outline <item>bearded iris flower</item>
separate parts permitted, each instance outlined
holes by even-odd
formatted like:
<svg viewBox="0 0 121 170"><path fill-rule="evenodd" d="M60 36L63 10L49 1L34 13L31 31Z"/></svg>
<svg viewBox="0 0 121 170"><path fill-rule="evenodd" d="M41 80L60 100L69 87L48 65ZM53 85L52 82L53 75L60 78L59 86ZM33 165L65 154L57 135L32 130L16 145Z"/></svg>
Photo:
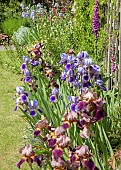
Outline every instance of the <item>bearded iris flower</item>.
<svg viewBox="0 0 121 170"><path fill-rule="evenodd" d="M26 63L30 62L30 58L26 56L23 56L23 62Z"/></svg>
<svg viewBox="0 0 121 170"><path fill-rule="evenodd" d="M24 4L20 4L20 6L22 9L23 11L24 7Z"/></svg>
<svg viewBox="0 0 121 170"><path fill-rule="evenodd" d="M43 112L41 111L43 110L39 109L38 102L37 100L31 100L28 104L30 111L30 115L33 117L35 117L37 113L36 112L37 109L41 114Z"/></svg>
<svg viewBox="0 0 121 170"><path fill-rule="evenodd" d="M87 68L84 66L79 66L78 69L78 73L82 75L86 73L87 72Z"/></svg>
<svg viewBox="0 0 121 170"><path fill-rule="evenodd" d="M40 132L45 128L48 126L48 122L46 118L42 118L44 119L38 121L36 124L36 126L34 132L34 137L37 138L35 137L39 136Z"/></svg>
<svg viewBox="0 0 121 170"><path fill-rule="evenodd" d="M59 89L55 87L52 89L52 95L58 95L59 93Z"/></svg>
<svg viewBox="0 0 121 170"><path fill-rule="evenodd" d="M54 102L52 103L56 102L56 96L55 95L51 95L50 98L50 102Z"/></svg>
<svg viewBox="0 0 121 170"><path fill-rule="evenodd" d="M85 51L81 51L83 52L79 52L77 55L78 59L83 60L81 59L88 58L89 58L89 54Z"/></svg>
<svg viewBox="0 0 121 170"><path fill-rule="evenodd" d="M37 5L37 8L43 7L42 6L39 2Z"/></svg>
<svg viewBox="0 0 121 170"><path fill-rule="evenodd" d="M84 58L82 62L83 62L84 65L89 66L93 64L93 59L91 58Z"/></svg>
<svg viewBox="0 0 121 170"><path fill-rule="evenodd" d="M21 66L21 71L22 71L26 70L27 66L26 63L23 63Z"/></svg>
<svg viewBox="0 0 121 170"><path fill-rule="evenodd" d="M68 55L65 53L61 53L63 54L60 54L61 59L59 63L62 64L67 62Z"/></svg>
<svg viewBox="0 0 121 170"><path fill-rule="evenodd" d="M32 60L31 63L32 66L36 66L40 65L40 62L35 60Z"/></svg>
<svg viewBox="0 0 121 170"><path fill-rule="evenodd" d="M23 88L19 86L17 86L16 89L16 94L14 98L16 101L16 106L14 110L15 112L21 104L22 107L23 105L24 111L25 112L26 112L28 103L28 98L29 94L26 92L25 92Z"/></svg>
<svg viewBox="0 0 121 170"><path fill-rule="evenodd" d="M25 145L24 147L20 149L20 153L22 154L22 158L21 159L16 166L18 167L16 168L20 169L21 166L26 160L31 168L32 168L32 164L33 162L37 163L38 166L41 166L42 162L42 155L40 159L40 155L39 157L35 156L35 153L32 147L32 145Z"/></svg>

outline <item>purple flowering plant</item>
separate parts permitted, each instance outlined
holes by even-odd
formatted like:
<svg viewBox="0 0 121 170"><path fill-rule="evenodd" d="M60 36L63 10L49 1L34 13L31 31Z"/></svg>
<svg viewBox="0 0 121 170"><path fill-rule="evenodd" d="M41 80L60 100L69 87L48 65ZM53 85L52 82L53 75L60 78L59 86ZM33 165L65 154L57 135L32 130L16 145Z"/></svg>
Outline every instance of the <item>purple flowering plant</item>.
<svg viewBox="0 0 121 170"><path fill-rule="evenodd" d="M16 101L15 111L19 108L23 111L25 117L33 130L33 138L30 143L25 145L20 151L22 157L16 167L20 169L23 164L26 160L31 168L33 163L36 163L41 170L45 165L49 169L60 170L79 169L81 168L91 170L106 169L108 166L108 162L103 163L102 155L111 153L111 158L113 152L105 132L104 124L107 115L105 107L107 102L103 98L98 95L102 94L97 92L97 88L102 92L106 90L100 71L101 70L100 66L94 64L93 60L86 51L81 51L76 55L72 49L70 49L65 53L60 54L60 60L58 64L61 71L60 73L55 72L55 69L47 62L42 52L44 44L39 43L34 45L33 49L29 51L29 56L23 56L23 62L20 68L21 69L22 79L21 79L24 83L24 88L19 86L16 87L16 94L14 98ZM104 144L106 140L109 144ZM107 149L109 149L109 153Z"/></svg>
<svg viewBox="0 0 121 170"><path fill-rule="evenodd" d="M99 10L98 12L99 8L98 10L99 6L99 1L97 0L95 0L94 11L92 22L92 29L95 36L97 39L99 36L100 25L100 21Z"/></svg>

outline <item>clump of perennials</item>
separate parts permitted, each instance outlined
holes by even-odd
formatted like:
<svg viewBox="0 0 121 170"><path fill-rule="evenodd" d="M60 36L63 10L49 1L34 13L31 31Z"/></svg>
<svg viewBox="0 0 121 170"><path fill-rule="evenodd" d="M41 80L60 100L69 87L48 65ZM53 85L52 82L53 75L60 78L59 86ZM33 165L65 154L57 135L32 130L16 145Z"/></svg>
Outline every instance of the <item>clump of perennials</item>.
<svg viewBox="0 0 121 170"><path fill-rule="evenodd" d="M98 170L98 168L93 161L93 157L89 148L81 139L85 139L90 138L92 134L91 129L91 125L103 119L106 115L104 107L106 103L104 99L100 98L96 92L94 91L94 87L99 86L102 90L106 90L100 72L100 67L97 65L95 65L93 59L89 57L88 53L84 51L78 53L77 57L71 48L68 52L60 54L61 60L60 58L59 66L63 65L64 69L61 73L60 78L61 81L70 85L70 88L76 88L78 92L74 95L67 96L69 101L67 105L65 114L61 116L60 123L56 128L53 124L53 119L48 120L40 108L41 108L41 104L37 100L33 100L29 101L29 96L33 90L36 94L38 90L36 83L32 87L32 81L36 82L38 78L34 75L28 70L29 66L27 65L30 64L32 69L36 67L41 67L47 77L49 73L49 80L53 82L54 85L52 89L52 93L50 95L50 103L48 103L48 107L61 99L56 96L60 94L59 90L59 86L53 78L53 71L49 65L47 70L43 66L43 62L46 66L46 62L42 58L40 50L43 46L41 44L37 44L34 48L30 53L30 54L34 53L33 58L29 58L26 56L22 57L24 62L21 67L21 71L24 75L22 79L27 83L30 88L30 94L25 91L24 92L24 88L18 86L16 89L17 93L16 96L19 95L19 96L16 100L17 105L15 111L20 105L25 113L29 112L30 116L34 118L38 116L38 120L34 126L33 135L34 139L36 139L34 144L26 144L20 151L22 157L17 166L20 169L22 163L26 161L28 162L30 167L32 168L32 163L35 162L41 170L41 167L45 166L49 169L60 170L72 170L70 169L78 170L81 168L88 170ZM74 138L71 138L71 132L73 132L73 127L75 127L76 135ZM63 93L62 96L61 100L63 100Z"/></svg>

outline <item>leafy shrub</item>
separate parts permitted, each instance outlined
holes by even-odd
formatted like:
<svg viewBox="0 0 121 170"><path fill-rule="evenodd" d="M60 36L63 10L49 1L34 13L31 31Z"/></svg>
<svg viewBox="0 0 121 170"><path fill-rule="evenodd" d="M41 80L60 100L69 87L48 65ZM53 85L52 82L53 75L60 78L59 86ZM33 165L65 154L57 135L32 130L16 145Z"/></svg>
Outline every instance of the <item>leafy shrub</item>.
<svg viewBox="0 0 121 170"><path fill-rule="evenodd" d="M11 37L15 31L16 32L23 24L23 20L20 18L9 18L5 19L5 20L2 24L2 28L3 32Z"/></svg>

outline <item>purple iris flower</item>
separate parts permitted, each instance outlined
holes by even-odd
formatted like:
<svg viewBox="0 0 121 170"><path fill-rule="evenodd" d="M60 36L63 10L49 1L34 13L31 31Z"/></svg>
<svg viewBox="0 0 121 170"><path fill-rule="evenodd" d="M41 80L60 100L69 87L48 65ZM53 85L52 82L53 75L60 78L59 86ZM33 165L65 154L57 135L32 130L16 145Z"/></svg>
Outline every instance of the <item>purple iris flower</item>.
<svg viewBox="0 0 121 170"><path fill-rule="evenodd" d="M69 83L73 83L74 82L74 78L73 77L69 77L68 81Z"/></svg>
<svg viewBox="0 0 121 170"><path fill-rule="evenodd" d="M86 68L88 68L84 66L80 67L82 66L78 67L78 73L83 74L84 74L88 71L87 70Z"/></svg>
<svg viewBox="0 0 121 170"><path fill-rule="evenodd" d="M66 74L68 76L73 76L73 70L71 69L67 71Z"/></svg>
<svg viewBox="0 0 121 170"><path fill-rule="evenodd" d="M81 82L77 81L74 81L73 84L75 87L80 87L81 86Z"/></svg>
<svg viewBox="0 0 121 170"><path fill-rule="evenodd" d="M26 160L23 158L22 158L17 165L16 165L19 170L22 163L23 164Z"/></svg>
<svg viewBox="0 0 121 170"><path fill-rule="evenodd" d="M24 69L24 76L28 77L29 75L30 77L30 71L26 69L25 71Z"/></svg>
<svg viewBox="0 0 121 170"><path fill-rule="evenodd" d="M36 111L34 110L30 110L30 115L33 117L37 116L36 115Z"/></svg>
<svg viewBox="0 0 121 170"><path fill-rule="evenodd" d="M35 15L35 10L31 10L30 17L30 18L34 19Z"/></svg>
<svg viewBox="0 0 121 170"><path fill-rule="evenodd" d="M66 70L70 70L71 68L71 64L69 63L67 63L65 67Z"/></svg>
<svg viewBox="0 0 121 170"><path fill-rule="evenodd" d="M68 56L66 53L61 53L63 54L60 54L61 59L59 63L66 63Z"/></svg>
<svg viewBox="0 0 121 170"><path fill-rule="evenodd" d="M43 112L41 111L43 110L39 109L38 102L37 100L31 100L28 105L30 109L30 115L34 117L36 116L36 110L37 110L41 113Z"/></svg>
<svg viewBox="0 0 121 170"><path fill-rule="evenodd" d="M62 150L56 149L52 151L52 153L54 157L54 159L56 159L62 156L63 152Z"/></svg>
<svg viewBox="0 0 121 170"><path fill-rule="evenodd" d="M24 71L27 67L26 63L23 63L21 66L21 71Z"/></svg>
<svg viewBox="0 0 121 170"><path fill-rule="evenodd" d="M30 58L26 56L23 56L23 62L25 63L30 62Z"/></svg>
<svg viewBox="0 0 121 170"><path fill-rule="evenodd" d="M50 98L50 102L54 102L52 103L56 102L56 96L55 95L51 95Z"/></svg>
<svg viewBox="0 0 121 170"><path fill-rule="evenodd" d="M39 63L41 62L32 60L31 63L33 66L37 66L41 64Z"/></svg>
<svg viewBox="0 0 121 170"><path fill-rule="evenodd" d="M68 99L70 103L76 103L78 98L79 97L73 96L68 96Z"/></svg>
<svg viewBox="0 0 121 170"><path fill-rule="evenodd" d="M43 7L42 6L39 2L37 5L37 8Z"/></svg>
<svg viewBox="0 0 121 170"><path fill-rule="evenodd" d="M78 59L89 58L89 54L85 51L81 51L83 52L79 52L77 55Z"/></svg>
<svg viewBox="0 0 121 170"><path fill-rule="evenodd" d="M84 167L89 170L99 170L95 165L93 161L91 159L89 160L85 160L84 163Z"/></svg>
<svg viewBox="0 0 121 170"><path fill-rule="evenodd" d="M84 58L82 62L83 62L84 65L89 66L93 64L93 59L91 58Z"/></svg>
<svg viewBox="0 0 121 170"><path fill-rule="evenodd" d="M75 112L75 110L76 104L72 104L70 107L70 110L74 112Z"/></svg>
<svg viewBox="0 0 121 170"><path fill-rule="evenodd" d="M56 140L57 139L53 138L49 140L48 143L51 148L55 146L56 142Z"/></svg>
<svg viewBox="0 0 121 170"><path fill-rule="evenodd" d="M25 93L24 89L22 88L24 87L17 86L16 89L16 93L21 94Z"/></svg>
<svg viewBox="0 0 121 170"><path fill-rule="evenodd" d="M62 80L66 80L66 76L67 72L68 71L64 70L61 72L61 78Z"/></svg>
<svg viewBox="0 0 121 170"><path fill-rule="evenodd" d="M79 101L79 103L77 105L79 110L82 111L86 109L87 105L87 103L83 101Z"/></svg>
<svg viewBox="0 0 121 170"><path fill-rule="evenodd" d="M100 86L103 91L107 91L107 88L104 86L102 85Z"/></svg>
<svg viewBox="0 0 121 170"><path fill-rule="evenodd" d="M88 81L86 82L85 82L82 84L83 88L88 88L93 85Z"/></svg>
<svg viewBox="0 0 121 170"><path fill-rule="evenodd" d="M94 114L93 118L94 122L96 122L100 120L107 115L105 111L101 109L97 110Z"/></svg>
<svg viewBox="0 0 121 170"><path fill-rule="evenodd" d="M24 4L20 4L20 6L22 9L23 11L24 7Z"/></svg>
<svg viewBox="0 0 121 170"><path fill-rule="evenodd" d="M70 56L68 56L67 61L67 62L72 63L74 62L76 58L72 55Z"/></svg>
<svg viewBox="0 0 121 170"><path fill-rule="evenodd" d="M31 77L27 77L24 79L26 83L29 83L31 81Z"/></svg>
<svg viewBox="0 0 121 170"><path fill-rule="evenodd" d="M38 101L36 100L31 100L28 105L29 105L30 109L37 109L38 107Z"/></svg>
<svg viewBox="0 0 121 170"><path fill-rule="evenodd" d="M59 89L55 87L52 89L52 95L58 95L59 93Z"/></svg>
<svg viewBox="0 0 121 170"><path fill-rule="evenodd" d="M100 66L96 65L91 65L90 67L90 71L95 74L98 74L100 71Z"/></svg>
<svg viewBox="0 0 121 170"><path fill-rule="evenodd" d="M89 81L90 78L89 78L88 74L84 74L86 75L83 75L83 81L85 82Z"/></svg>
<svg viewBox="0 0 121 170"><path fill-rule="evenodd" d="M97 80L96 78L95 83L100 86L103 85L103 81L98 79Z"/></svg>
<svg viewBox="0 0 121 170"><path fill-rule="evenodd" d="M28 98L26 98L28 97L24 94L21 95L21 100L24 102L26 102Z"/></svg>
<svg viewBox="0 0 121 170"><path fill-rule="evenodd" d="M29 15L28 12L22 12L22 15L20 15L24 18L28 18Z"/></svg>

